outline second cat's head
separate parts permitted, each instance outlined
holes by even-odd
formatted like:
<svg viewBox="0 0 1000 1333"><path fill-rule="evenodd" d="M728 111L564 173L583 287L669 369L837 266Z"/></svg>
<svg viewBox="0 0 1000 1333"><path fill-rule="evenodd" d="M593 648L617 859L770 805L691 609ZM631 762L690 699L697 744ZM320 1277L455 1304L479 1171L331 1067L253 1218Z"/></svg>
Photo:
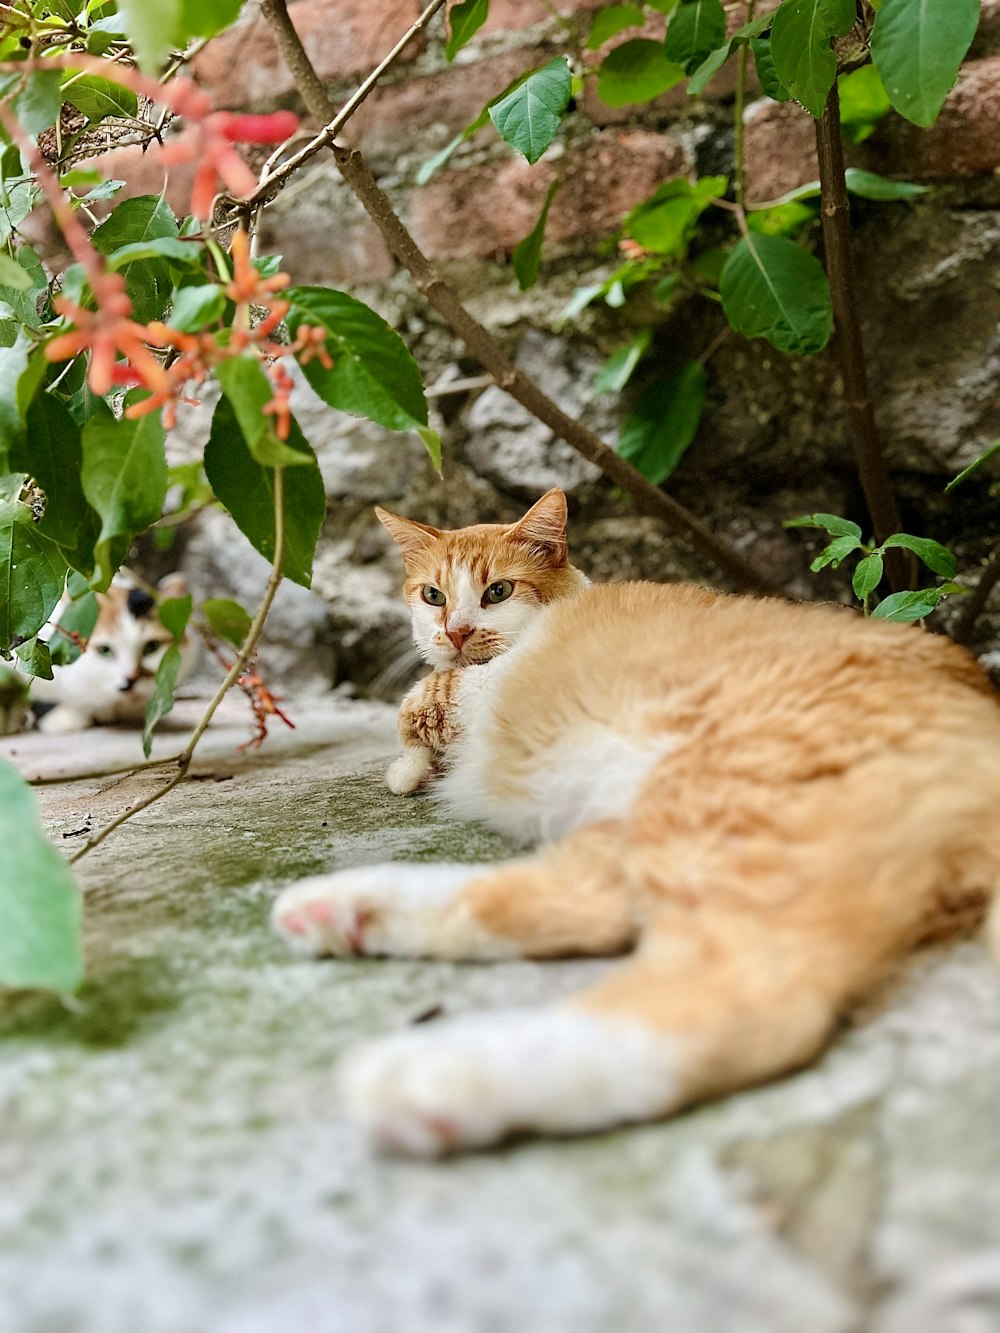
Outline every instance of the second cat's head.
<svg viewBox="0 0 1000 1333"><path fill-rule="evenodd" d="M450 531L439 530L376 508L376 514L401 549L406 573L403 592L411 610L415 645L425 659L437 670L485 662L510 648L548 602L571 595L587 584L584 576L568 564L566 531L567 515L565 494L556 488L546 493L518 522L509 525L483 524Z"/></svg>

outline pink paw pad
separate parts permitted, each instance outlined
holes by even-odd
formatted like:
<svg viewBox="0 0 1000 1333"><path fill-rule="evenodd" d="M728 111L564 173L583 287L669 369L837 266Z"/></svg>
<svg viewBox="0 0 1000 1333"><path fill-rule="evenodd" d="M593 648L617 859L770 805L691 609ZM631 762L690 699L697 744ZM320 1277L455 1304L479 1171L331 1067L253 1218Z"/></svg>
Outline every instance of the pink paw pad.
<svg viewBox="0 0 1000 1333"><path fill-rule="evenodd" d="M334 914L332 905L327 901L318 900L305 905L304 911L310 922L317 925L328 925L332 923Z"/></svg>

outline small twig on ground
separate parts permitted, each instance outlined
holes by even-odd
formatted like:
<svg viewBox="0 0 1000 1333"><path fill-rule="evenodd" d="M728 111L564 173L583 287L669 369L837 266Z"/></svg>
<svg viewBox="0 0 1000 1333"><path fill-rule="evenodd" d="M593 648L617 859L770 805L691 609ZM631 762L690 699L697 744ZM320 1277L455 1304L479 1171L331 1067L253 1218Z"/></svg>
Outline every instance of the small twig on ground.
<svg viewBox="0 0 1000 1333"><path fill-rule="evenodd" d="M243 673L253 655L282 577L284 545L284 476L282 467L274 468L274 497L275 545L271 571L263 598L234 661L184 748L176 758L177 770L168 781L98 830L70 859L74 864L101 843L111 833L132 817L166 795L186 778L197 746L222 700Z"/></svg>
<svg viewBox="0 0 1000 1333"><path fill-rule="evenodd" d="M469 313L420 250L358 151L333 144L331 149L338 168L400 263L408 270L417 289L460 337L471 355L489 371L497 384L569 445L632 496L639 510L660 519L680 538L723 571L740 587L760 592L778 593L780 589L732 545L711 532L700 520L647 479L589 429L563 412L524 372L518 369L488 331ZM330 121L334 109L289 17L285 0L263 0L262 9L309 111L315 118Z"/></svg>

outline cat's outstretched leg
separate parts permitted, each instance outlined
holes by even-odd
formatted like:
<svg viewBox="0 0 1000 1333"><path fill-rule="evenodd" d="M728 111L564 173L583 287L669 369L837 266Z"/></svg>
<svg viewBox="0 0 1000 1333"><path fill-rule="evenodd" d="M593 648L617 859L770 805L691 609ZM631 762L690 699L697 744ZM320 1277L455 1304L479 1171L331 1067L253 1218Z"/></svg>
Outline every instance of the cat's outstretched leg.
<svg viewBox="0 0 1000 1333"><path fill-rule="evenodd" d="M272 911L272 925L299 952L315 956L385 955L467 959L486 959L617 953L630 946L637 936L636 898L624 869L620 825L610 821L582 829L537 855L495 865L387 863L312 877L293 885L279 896Z"/></svg>
<svg viewBox="0 0 1000 1333"><path fill-rule="evenodd" d="M376 1040L347 1055L340 1082L348 1109L379 1147L428 1156L484 1146L520 1132L572 1134L657 1118L702 1099L751 1085L804 1064L821 1050L844 1007L876 972L876 959L864 957L864 944L793 930L752 914L724 913L703 924L698 913L677 912L672 919L655 920L636 955L589 990L555 1006L469 1015Z"/></svg>
<svg viewBox="0 0 1000 1333"><path fill-rule="evenodd" d="M419 789L433 774L437 761L458 733L456 704L459 670L434 672L421 680L403 697L398 716L398 729L404 753L390 764L386 774L387 785L394 794L408 795Z"/></svg>

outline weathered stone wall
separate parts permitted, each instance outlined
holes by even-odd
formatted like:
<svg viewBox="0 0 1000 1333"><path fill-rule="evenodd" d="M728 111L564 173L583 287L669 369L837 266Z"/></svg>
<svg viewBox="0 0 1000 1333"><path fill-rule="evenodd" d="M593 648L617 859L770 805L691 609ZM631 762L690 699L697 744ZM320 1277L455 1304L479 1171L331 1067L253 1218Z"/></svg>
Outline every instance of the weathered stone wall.
<svg viewBox="0 0 1000 1333"><path fill-rule="evenodd" d="M631 206L676 174L725 170L731 165L733 76L725 69L698 100L677 87L648 107L611 110L600 103L591 80L553 148L531 169L487 128L471 139L427 185L416 185L416 171L519 72L565 50L566 25L585 35L598 0L557 0L558 17L543 0L492 0L490 20L450 68L444 61L442 27L412 46L351 122L345 140L359 145L409 227L473 311L560 404L612 440L630 399L594 398L593 377L603 358L644 323L656 323L654 349L661 367L702 352L723 328L720 310L694 299L665 316L637 301L621 312L594 306L560 333L557 316L576 287L609 273L616 257L606 240ZM497 388L481 384L481 370L418 296L330 162L317 157L264 215L265 246L281 253L295 281L337 284L375 305L399 330L421 363L444 444L445 478L436 479L416 442L327 412L303 388L299 419L322 460L331 505L316 564L315 600L291 590L274 623L277 668L324 685L337 678L392 692L410 668L394 553L370 513L374 500L442 526L512 518L545 487L560 483L571 494L574 548L578 561L599 577L714 578L716 574L653 521L637 517L625 498ZM860 293L878 413L909 528L949 541L975 565L996 532L996 490L986 478L945 497L943 483L1000 433L1000 0L986 0L977 41L935 128L919 132L892 114L850 158L856 165L935 186L916 203L854 204ZM781 520L814 508L864 518L830 355L801 360L731 335L710 359L707 407L698 438L669 484L670 492L802 595L815 595L801 533L786 533ZM418 0L298 0L289 9L334 100L348 94L419 12ZM249 4L240 25L208 45L195 69L221 105L263 108L300 105L268 31ZM750 199L769 198L816 176L812 121L798 107L751 100L745 118ZM265 575L239 538L210 517L190 540L183 559L197 588L252 597ZM509 266L509 252L531 227L557 173L566 181L552 206L540 285L521 294ZM149 166L131 159L113 165L138 188ZM208 429L204 418L185 423L188 440ZM472 378L474 384L451 394L447 382Z"/></svg>

